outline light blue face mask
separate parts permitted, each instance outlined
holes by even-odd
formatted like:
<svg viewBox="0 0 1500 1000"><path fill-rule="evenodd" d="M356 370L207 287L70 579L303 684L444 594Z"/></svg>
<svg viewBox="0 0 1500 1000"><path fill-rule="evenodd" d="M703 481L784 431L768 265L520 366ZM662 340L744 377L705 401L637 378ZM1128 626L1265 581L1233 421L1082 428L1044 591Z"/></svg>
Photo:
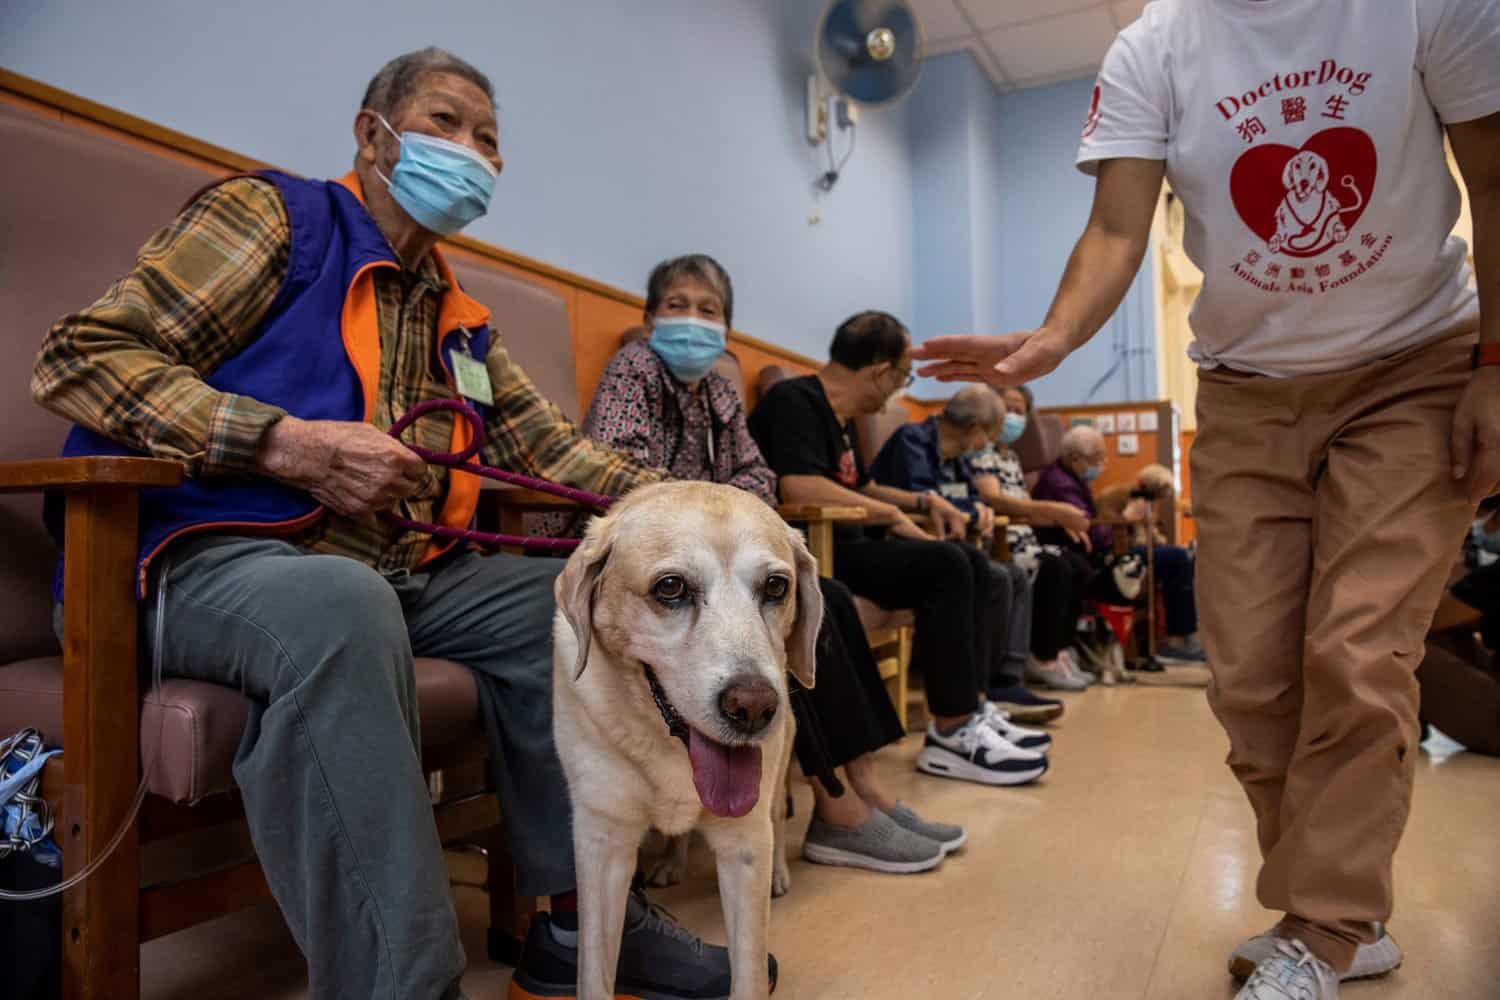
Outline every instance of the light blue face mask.
<svg viewBox="0 0 1500 1000"><path fill-rule="evenodd" d="M1016 413L1006 413L1003 419L1000 437L1002 443L1009 445L1018 440L1023 434L1027 425L1027 418Z"/></svg>
<svg viewBox="0 0 1500 1000"><path fill-rule="evenodd" d="M383 125L401 144L400 156L389 178L376 171L387 184L394 199L415 221L429 231L445 236L455 234L487 212L498 170L473 149L445 139L411 131L398 134L382 116L377 116Z"/></svg>
<svg viewBox="0 0 1500 1000"><path fill-rule="evenodd" d="M686 317L655 318L648 343L650 347L663 361L677 380L692 383L703 378L726 347L726 331L724 326Z"/></svg>
<svg viewBox="0 0 1500 1000"><path fill-rule="evenodd" d="M1084 471L1082 477L1085 482L1094 482L1102 475L1103 469L1102 465L1088 466Z"/></svg>

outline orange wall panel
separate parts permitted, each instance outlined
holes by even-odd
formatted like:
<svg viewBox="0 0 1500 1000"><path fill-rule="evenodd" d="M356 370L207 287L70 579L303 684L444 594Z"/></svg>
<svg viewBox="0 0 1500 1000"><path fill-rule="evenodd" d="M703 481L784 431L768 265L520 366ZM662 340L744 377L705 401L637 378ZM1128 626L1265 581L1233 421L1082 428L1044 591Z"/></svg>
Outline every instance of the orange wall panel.
<svg viewBox="0 0 1500 1000"><path fill-rule="evenodd" d="M620 302L587 290L578 290L577 295L577 308L573 318L572 336L578 394L582 410L586 412L604 368L619 348L624 331L641 323L642 313L641 307Z"/></svg>
<svg viewBox="0 0 1500 1000"><path fill-rule="evenodd" d="M781 353L774 353L753 342L748 342L731 333L728 349L739 360L742 376L742 397L745 401L746 413L750 412L758 401L759 394L758 377L761 370L765 367L774 365L782 368L792 375L797 376L815 373L819 369L810 359L794 360Z"/></svg>
<svg viewBox="0 0 1500 1000"><path fill-rule="evenodd" d="M1105 435L1107 458L1105 471L1094 485L1095 492L1117 485L1133 483L1142 469L1151 464L1173 465L1177 443L1172 440L1172 417L1170 403L1150 401L1074 407L1043 407L1039 411L1056 414L1062 417L1065 427L1072 427L1077 420L1095 420L1102 415L1128 413L1139 415L1148 411L1157 413L1158 429L1150 432L1134 431L1138 444L1138 454L1131 456L1121 455L1119 451L1119 431Z"/></svg>
<svg viewBox="0 0 1500 1000"><path fill-rule="evenodd" d="M444 242L443 251L511 274L561 295L567 308L576 370L576 386L582 410L586 411L604 367L620 346L622 332L641 322L642 300L639 296L504 249L461 236ZM95 132L203 170L207 178L262 166L258 161L67 93L0 68L0 101L56 121L60 128ZM796 374L814 373L820 365L816 360L737 331L730 334L730 348L742 364L746 404L752 408L758 395L757 378L763 366L776 364ZM496 316L496 326L504 330L504 316Z"/></svg>
<svg viewBox="0 0 1500 1000"><path fill-rule="evenodd" d="M1191 507L1192 497L1189 456L1196 432L1192 430L1183 430L1180 445L1182 459L1181 476L1181 502ZM1178 527L1178 539L1183 545L1196 539L1195 522L1190 518L1180 515Z"/></svg>

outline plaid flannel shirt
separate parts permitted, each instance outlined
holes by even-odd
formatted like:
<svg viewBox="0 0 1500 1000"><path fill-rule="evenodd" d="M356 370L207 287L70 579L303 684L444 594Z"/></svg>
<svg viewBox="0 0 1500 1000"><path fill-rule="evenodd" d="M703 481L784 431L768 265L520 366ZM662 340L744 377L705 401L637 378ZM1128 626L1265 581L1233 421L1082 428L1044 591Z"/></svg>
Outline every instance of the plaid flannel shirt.
<svg viewBox="0 0 1500 1000"><path fill-rule="evenodd" d="M249 177L229 180L201 196L143 246L135 266L90 307L62 318L48 331L33 373L32 397L58 414L150 455L184 462L191 476L251 475L260 438L285 412L250 398L213 389L203 379L253 341L279 289L288 264L291 235L285 208L271 183ZM613 496L664 477L663 473L588 440L510 359L497 329L485 359L495 398L486 415L483 463ZM374 273L382 360L373 425L385 429L418 401L451 397L438 356L437 311L446 285L430 255L413 270L379 269ZM331 513L294 542L311 551L353 557L386 573L416 567L428 539L380 521L366 525ZM447 470L430 466L426 483L399 511L414 520L432 521L447 490ZM404 434L404 441L447 451L452 417L444 412L425 418Z"/></svg>

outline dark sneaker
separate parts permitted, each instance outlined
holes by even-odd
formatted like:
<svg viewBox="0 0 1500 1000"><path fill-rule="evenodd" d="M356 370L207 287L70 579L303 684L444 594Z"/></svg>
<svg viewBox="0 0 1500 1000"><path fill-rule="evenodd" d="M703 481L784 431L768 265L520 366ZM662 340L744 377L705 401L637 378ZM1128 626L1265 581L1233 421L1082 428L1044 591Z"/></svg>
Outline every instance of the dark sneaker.
<svg viewBox="0 0 1500 1000"><path fill-rule="evenodd" d="M1158 644L1157 655L1159 659L1172 663L1205 663L1207 659L1206 652L1198 638L1178 638L1174 637Z"/></svg>
<svg viewBox="0 0 1500 1000"><path fill-rule="evenodd" d="M628 902L616 981L616 995L641 1000L728 1000L731 986L729 955L725 947L707 944L686 930L662 908L649 902L642 892L633 892ZM576 1000L577 964L577 933L555 930L547 914L536 914L510 985L509 1000ZM768 972L772 993L776 988L777 968L774 956L768 956Z"/></svg>
<svg viewBox="0 0 1500 1000"><path fill-rule="evenodd" d="M1009 713L1012 719L1022 724L1040 724L1054 721L1064 714L1065 706L1061 700L1040 696L1020 684L1013 687L989 690L987 697Z"/></svg>

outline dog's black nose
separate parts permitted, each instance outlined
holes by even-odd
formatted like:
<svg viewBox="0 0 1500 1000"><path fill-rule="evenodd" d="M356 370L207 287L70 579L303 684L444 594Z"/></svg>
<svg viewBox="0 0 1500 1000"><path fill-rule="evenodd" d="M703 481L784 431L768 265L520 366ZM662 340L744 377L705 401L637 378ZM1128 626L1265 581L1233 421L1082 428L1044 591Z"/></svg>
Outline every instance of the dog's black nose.
<svg viewBox="0 0 1500 1000"><path fill-rule="evenodd" d="M779 696L770 682L760 676L745 674L734 677L721 693L719 701L721 715L728 725L736 731L746 735L754 735L764 730L774 719L778 706Z"/></svg>

